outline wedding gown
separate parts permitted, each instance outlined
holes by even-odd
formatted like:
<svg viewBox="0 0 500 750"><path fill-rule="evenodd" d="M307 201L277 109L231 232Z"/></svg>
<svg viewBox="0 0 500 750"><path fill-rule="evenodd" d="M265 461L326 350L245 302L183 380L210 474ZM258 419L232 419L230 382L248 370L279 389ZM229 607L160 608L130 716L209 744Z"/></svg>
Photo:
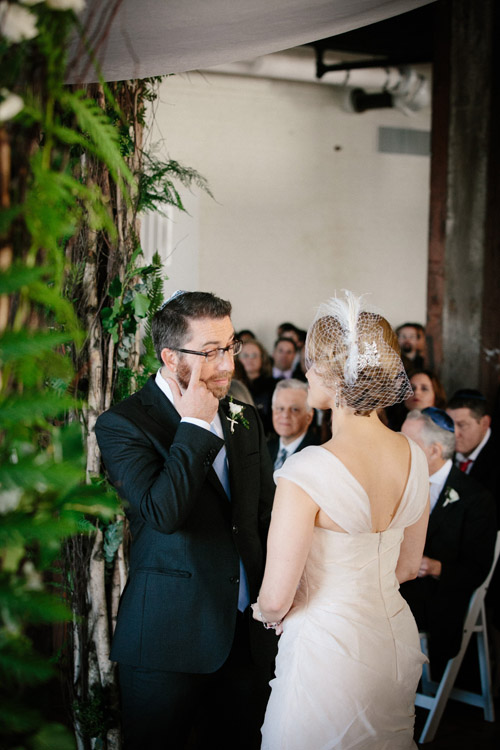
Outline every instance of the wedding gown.
<svg viewBox="0 0 500 750"><path fill-rule="evenodd" d="M276 678L271 681L272 691L262 729L262 750L396 750L416 747L413 741L414 700L424 658L421 652L416 624L407 604L399 593L395 570L405 528L419 519L426 506L429 484L426 458L418 446L410 440L411 464L407 485L393 520L385 531L372 534L369 499L364 489L336 456L321 446L311 446L290 457L274 476L288 478L305 490L345 533L315 527L310 551L292 608L285 619L276 664Z"/></svg>

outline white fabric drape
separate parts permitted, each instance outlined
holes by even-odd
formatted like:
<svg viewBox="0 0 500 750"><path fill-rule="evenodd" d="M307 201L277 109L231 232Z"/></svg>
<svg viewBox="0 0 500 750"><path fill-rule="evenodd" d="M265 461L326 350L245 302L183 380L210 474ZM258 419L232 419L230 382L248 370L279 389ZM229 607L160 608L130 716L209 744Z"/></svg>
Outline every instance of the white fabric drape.
<svg viewBox="0 0 500 750"><path fill-rule="evenodd" d="M431 0L107 0L87 0L87 8L81 19L88 32L89 39L98 52L98 58L105 80L109 81L148 77L183 72L230 62L245 60L346 32L429 4ZM75 46L70 57L72 62L68 74L68 82L91 82L98 79L82 48Z"/></svg>

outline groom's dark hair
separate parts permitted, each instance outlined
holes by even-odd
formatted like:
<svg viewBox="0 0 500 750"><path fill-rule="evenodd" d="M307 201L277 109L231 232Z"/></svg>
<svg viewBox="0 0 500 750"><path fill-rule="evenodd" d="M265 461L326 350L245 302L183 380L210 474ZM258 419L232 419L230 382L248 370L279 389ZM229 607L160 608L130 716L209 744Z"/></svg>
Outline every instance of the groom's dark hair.
<svg viewBox="0 0 500 750"><path fill-rule="evenodd" d="M155 314L152 321L152 337L157 357L162 365L161 353L164 348L175 349L182 348L188 334L190 320L206 318L218 319L231 316L232 307L230 302L217 297L213 293L199 292L180 292L172 296Z"/></svg>

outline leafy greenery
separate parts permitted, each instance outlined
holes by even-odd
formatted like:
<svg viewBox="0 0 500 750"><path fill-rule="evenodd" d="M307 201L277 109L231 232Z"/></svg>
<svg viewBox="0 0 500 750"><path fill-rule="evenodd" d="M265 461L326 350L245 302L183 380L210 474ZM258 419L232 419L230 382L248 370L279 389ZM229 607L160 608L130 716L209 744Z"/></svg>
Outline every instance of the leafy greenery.
<svg viewBox="0 0 500 750"><path fill-rule="evenodd" d="M87 484L82 428L76 417L79 407L72 395L71 347L81 347L85 336L72 304L62 294L68 269L65 247L84 220L94 230L117 234L101 188L85 182L73 167L71 148L104 162L123 190L135 182L120 153L119 137L100 107L64 85L66 42L74 26L74 13L53 10L42 3L22 11L35 17L35 38L17 43L3 37L0 43L0 90L14 90L23 97L25 107L5 131L13 162L7 202L3 195L0 219L0 246L4 271L0 283L1 309L0 332L0 596L2 603L0 614L0 744L4 747L52 748L74 748L73 736L64 726L45 717L37 701L39 685L57 674L53 656L44 649L46 626L70 621L74 615L62 596L57 568L62 542L72 536L92 533L97 522L109 523L119 510L116 496L101 485ZM1 162L3 176L8 162Z"/></svg>
<svg viewBox="0 0 500 750"><path fill-rule="evenodd" d="M185 210L176 183L187 187L195 185L211 194L205 179L194 170L144 152L136 140L137 126L145 122L146 103L154 101L158 79L96 86L81 90L64 85L67 43L77 26L72 10L57 10L43 2L32 4L9 3L33 21L33 33L16 41L0 35L0 103L10 95L22 97L22 109L12 120L1 124L3 146L0 156L2 194L0 198L0 444L0 746L7 748L67 750L75 744L59 715L55 722L39 701L46 682L57 676L60 665L46 644L46 629L59 626L71 634L80 629L78 678L83 686L72 706L85 747L105 747L106 733L114 722L112 689L91 683L86 656L89 566L96 529L103 530L103 553L109 579L125 527L117 497L104 480L90 481L86 451L88 411L104 409L104 397L90 405L81 402L91 390L89 373L93 354L103 363L97 370L110 381L100 389L112 400L120 399L142 383L157 364L151 337L151 319L163 300L161 258L141 266L136 216L142 210L160 210L166 203ZM145 334L140 358L132 358L143 325ZM67 666L72 687L77 679ZM75 553L66 567L61 563Z"/></svg>
<svg viewBox="0 0 500 750"><path fill-rule="evenodd" d="M213 197L206 179L192 168L183 166L177 161L173 160L163 162L152 153L143 153L143 169L139 177L139 192L138 211L157 211L161 213L162 205L172 205L181 210L185 210L180 194L176 187L174 180L186 187L191 187L193 184Z"/></svg>

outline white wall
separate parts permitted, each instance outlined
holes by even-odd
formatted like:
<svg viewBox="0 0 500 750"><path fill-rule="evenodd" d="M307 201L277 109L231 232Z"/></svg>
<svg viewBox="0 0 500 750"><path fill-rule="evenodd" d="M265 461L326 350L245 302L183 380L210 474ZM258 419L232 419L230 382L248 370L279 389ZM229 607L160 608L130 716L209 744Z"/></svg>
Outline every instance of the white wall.
<svg viewBox="0 0 500 750"><path fill-rule="evenodd" d="M193 195L182 189L191 217L174 216L169 248L163 250L169 255L167 293L182 288L209 290L232 301L235 328L251 328L268 348L272 346L276 325L287 319L306 329L319 303L344 287L359 293L370 292L371 303L378 305L394 326L409 319L425 323L429 184L429 157L378 153L378 126L430 130L430 109L409 117L394 108L355 114L344 109L345 92L337 86L196 72L164 79L156 109L152 141L163 139L163 154L194 168L207 178L215 200L196 190Z"/></svg>

